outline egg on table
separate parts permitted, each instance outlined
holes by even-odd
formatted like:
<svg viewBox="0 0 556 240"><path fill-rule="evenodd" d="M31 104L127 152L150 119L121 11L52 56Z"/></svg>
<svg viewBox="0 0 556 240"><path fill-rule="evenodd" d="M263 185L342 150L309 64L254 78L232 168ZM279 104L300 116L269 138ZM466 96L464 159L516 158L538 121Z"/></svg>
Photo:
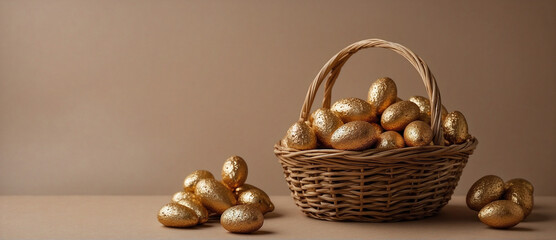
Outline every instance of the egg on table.
<svg viewBox="0 0 556 240"><path fill-rule="evenodd" d="M238 156L230 156L224 163L221 172L222 182L226 184L229 188L233 189L238 187L244 184L247 178L248 172L248 168L247 164L244 159Z"/></svg>
<svg viewBox="0 0 556 240"><path fill-rule="evenodd" d="M220 218L221 225L230 232L235 233L249 233L254 232L261 228L264 222L264 216L256 205L248 204L250 205L239 205L231 207L224 212L222 214Z"/></svg>
<svg viewBox="0 0 556 240"><path fill-rule="evenodd" d="M488 175L481 178L474 183L469 190L466 197L466 203L469 208L473 210L478 211L482 209L486 205L492 202L501 198L505 191L504 186L504 181L500 177L493 175Z"/></svg>
<svg viewBox="0 0 556 240"><path fill-rule="evenodd" d="M235 205L236 205L237 201L234 195L230 189L222 183L214 179L206 178L208 179L201 179L197 184L195 190L195 195L197 195L203 205L208 209L218 214L222 214L225 210Z"/></svg>
<svg viewBox="0 0 556 240"><path fill-rule="evenodd" d="M168 227L188 227L195 226L199 221L198 217L195 212L191 209L185 206L181 205L177 203L168 203L161 208L158 213L157 217L159 222Z"/></svg>

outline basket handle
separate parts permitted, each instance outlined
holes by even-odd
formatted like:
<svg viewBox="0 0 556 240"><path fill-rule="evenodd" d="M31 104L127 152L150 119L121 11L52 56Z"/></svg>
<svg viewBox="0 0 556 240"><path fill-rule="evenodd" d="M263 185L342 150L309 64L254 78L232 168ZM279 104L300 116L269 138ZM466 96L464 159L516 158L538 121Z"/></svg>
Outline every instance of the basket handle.
<svg viewBox="0 0 556 240"><path fill-rule="evenodd" d="M302 107L299 121L307 121L317 91L324 79L327 78L325 86L323 104L323 108L330 108L331 100L331 94L333 86L343 66L351 56L361 49L370 48L384 48L392 50L396 52L408 60L418 72L422 79L429 97L431 104L431 127L433 131L433 142L437 145L444 145L441 123L441 99L439 90L434 76L425 62L409 49L397 43L390 42L380 39L367 39L351 44L332 57L321 69L311 84L309 88Z"/></svg>

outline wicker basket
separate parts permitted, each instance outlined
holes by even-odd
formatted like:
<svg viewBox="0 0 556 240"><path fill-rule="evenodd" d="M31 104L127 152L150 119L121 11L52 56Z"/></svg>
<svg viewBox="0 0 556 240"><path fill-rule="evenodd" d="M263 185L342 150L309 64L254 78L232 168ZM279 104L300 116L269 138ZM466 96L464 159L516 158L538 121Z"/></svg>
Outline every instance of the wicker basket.
<svg viewBox="0 0 556 240"><path fill-rule="evenodd" d="M309 217L325 220L382 222L420 219L436 214L450 199L469 157L479 143L474 137L461 144L445 146L440 122L441 100L440 95L435 79L425 62L411 51L399 44L377 39L369 39L357 42L343 49L325 64L310 86L302 108L299 121L307 120L317 91L322 81L326 78L323 107L330 108L331 89L343 66L350 56L362 49L374 47L390 49L405 57L419 72L431 100L432 114L431 126L433 130L435 145L387 150L370 149L362 151L350 151L331 149L298 150L284 147L278 142L273 149L283 167L285 177L297 206Z"/></svg>

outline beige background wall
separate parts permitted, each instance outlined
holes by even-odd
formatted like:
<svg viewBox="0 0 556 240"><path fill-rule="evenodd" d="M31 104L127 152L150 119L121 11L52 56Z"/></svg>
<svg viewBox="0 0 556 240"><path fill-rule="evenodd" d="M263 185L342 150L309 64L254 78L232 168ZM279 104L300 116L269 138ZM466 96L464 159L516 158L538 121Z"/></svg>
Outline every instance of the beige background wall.
<svg viewBox="0 0 556 240"><path fill-rule="evenodd" d="M533 181L539 195L556 195L556 136L556 1L194 1L1 1L0 6L0 194L170 194L178 189L184 176L195 169L207 169L218 173L222 163L229 155L239 154L247 160L250 168L248 181L260 186L271 194L288 194L281 168L272 151L273 145L297 118L308 85L323 64L334 54L348 44L366 38L381 38L401 43L412 49L427 61L438 80L444 104L450 109L465 112L472 133L481 141L465 170L456 193L464 194L472 182L485 174L496 174L504 178L523 177ZM347 64L335 88L334 99L351 96L365 98L368 87L376 77L389 76L396 80L401 98L425 94L421 80L409 64L392 52L372 49L359 53Z"/></svg>

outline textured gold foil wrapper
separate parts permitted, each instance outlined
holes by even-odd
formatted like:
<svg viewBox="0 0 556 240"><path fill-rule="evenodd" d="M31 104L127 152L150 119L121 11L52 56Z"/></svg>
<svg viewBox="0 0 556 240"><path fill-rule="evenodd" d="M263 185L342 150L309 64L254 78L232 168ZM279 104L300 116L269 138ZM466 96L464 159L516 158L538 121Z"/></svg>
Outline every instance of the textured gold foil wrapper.
<svg viewBox="0 0 556 240"><path fill-rule="evenodd" d="M480 221L491 227L496 228L508 228L512 227L516 225L522 220L524 215L523 210L519 205L511 201L507 200L498 200L488 204L481 209L478 214Z"/></svg>
<svg viewBox="0 0 556 240"><path fill-rule="evenodd" d="M372 105L374 109L376 109L377 114L382 114L386 109L388 107L397 101L397 88L395 82L391 79L387 77L383 77L385 78L380 78L371 84L368 94L367 101Z"/></svg>
<svg viewBox="0 0 556 240"><path fill-rule="evenodd" d="M181 200L188 200L200 202L200 199L192 192L188 192L182 191L180 192L176 192L172 197L172 202L178 202Z"/></svg>
<svg viewBox="0 0 556 240"><path fill-rule="evenodd" d="M381 117L381 123L382 127L386 130L398 131L402 131L408 124L418 119L420 110L417 105L409 101L403 101L392 104L388 107L383 113Z"/></svg>
<svg viewBox="0 0 556 240"><path fill-rule="evenodd" d="M531 212L533 208L534 204L534 199L533 192L529 190L526 186L522 185L513 185L506 190L504 194L504 199L509 200L519 205L523 208L524 216L525 219Z"/></svg>
<svg viewBox="0 0 556 240"><path fill-rule="evenodd" d="M369 123L375 128L376 133L379 134L383 133L384 131L384 130L380 124L372 122L373 123Z"/></svg>
<svg viewBox="0 0 556 240"><path fill-rule="evenodd" d="M360 121L373 122L377 120L377 114L376 110L372 105L365 101L361 99L357 98L345 98L337 101L331 106L330 110L335 114L340 117L343 123L354 121Z"/></svg>
<svg viewBox="0 0 556 240"><path fill-rule="evenodd" d="M255 204L259 206L260 211L264 214L268 212L272 212L274 210L274 206L269 196L262 190L252 185L248 184L244 184L242 187L236 188L235 193L238 199L238 204L246 205L249 204Z"/></svg>
<svg viewBox="0 0 556 240"><path fill-rule="evenodd" d="M228 209L221 215L220 220L222 226L228 231L234 233L249 233L254 232L261 228L264 222L264 216L256 205L249 204L251 205L239 205L232 207Z"/></svg>
<svg viewBox="0 0 556 240"><path fill-rule="evenodd" d="M376 142L379 135L371 124L367 122L361 121L353 121L345 124L338 128L334 133L331 138L331 143L334 149L350 150L363 150L371 147Z"/></svg>
<svg viewBox="0 0 556 240"><path fill-rule="evenodd" d="M405 145L404 138L398 132L392 131L388 131L381 133L378 138L378 140L376 146L377 149L390 149L401 148L405 147Z"/></svg>
<svg viewBox="0 0 556 240"><path fill-rule="evenodd" d="M229 188L234 189L244 184L247 178L248 174L248 168L247 164L244 159L238 156L230 156L224 163L221 171L222 181L225 185L226 184Z"/></svg>
<svg viewBox="0 0 556 240"><path fill-rule="evenodd" d="M458 111L455 111L448 114L445 119L443 123L443 128L444 136L446 140L453 144L457 144L465 142L469 138L467 121L462 113Z"/></svg>
<svg viewBox="0 0 556 240"><path fill-rule="evenodd" d="M486 205L493 201L500 199L504 193L504 181L500 177L493 175L488 175L481 178L474 183L469 190L466 197L466 203L469 208L473 210L478 211Z"/></svg>
<svg viewBox="0 0 556 240"><path fill-rule="evenodd" d="M527 189L532 193L534 193L534 187L528 180L521 178L517 178L509 180L505 183L505 188L506 190L515 185L519 185L524 187Z"/></svg>
<svg viewBox="0 0 556 240"><path fill-rule="evenodd" d="M311 114L312 124L312 128L316 135L318 140L324 147L328 148L332 148L330 140L332 135L336 129L343 125L343 123L341 119L329 109L325 108L320 108Z"/></svg>
<svg viewBox="0 0 556 240"><path fill-rule="evenodd" d="M301 150L307 150L316 148L317 144L317 140L316 135L311 127L305 122L295 122L288 130L286 136L286 146L290 148Z"/></svg>
<svg viewBox="0 0 556 240"><path fill-rule="evenodd" d="M199 220L195 212L191 209L185 206L181 205L177 203L168 203L161 208L158 213L157 217L159 222L168 227L189 227L193 226L197 224Z"/></svg>
<svg viewBox="0 0 556 240"><path fill-rule="evenodd" d="M433 137L433 133L431 128L429 124L428 124L423 121L417 120L419 121L414 121L409 124L405 127L404 134L404 140L406 145L412 147L429 145L432 141Z"/></svg>
<svg viewBox="0 0 556 240"><path fill-rule="evenodd" d="M410 98L407 100L414 103L420 108L419 120L420 120L428 124L432 123L431 122L431 108L429 99L422 96L414 96Z"/></svg>
<svg viewBox="0 0 556 240"><path fill-rule="evenodd" d="M195 191L195 195L197 195L205 207L218 214L222 214L224 211L232 206L236 205L237 201L234 195L231 190L222 183L214 179L206 178L208 179L202 179L197 183Z"/></svg>
<svg viewBox="0 0 556 240"><path fill-rule="evenodd" d="M206 170L197 170L187 176L184 180L184 190L190 192L194 192L197 182L201 179L210 178L214 179L214 177L212 173Z"/></svg>
<svg viewBox="0 0 556 240"><path fill-rule="evenodd" d="M177 202L175 202L179 204L187 207L194 211L198 218L200 224L207 222L209 217L209 214L206 208L202 205L200 201L183 199Z"/></svg>

